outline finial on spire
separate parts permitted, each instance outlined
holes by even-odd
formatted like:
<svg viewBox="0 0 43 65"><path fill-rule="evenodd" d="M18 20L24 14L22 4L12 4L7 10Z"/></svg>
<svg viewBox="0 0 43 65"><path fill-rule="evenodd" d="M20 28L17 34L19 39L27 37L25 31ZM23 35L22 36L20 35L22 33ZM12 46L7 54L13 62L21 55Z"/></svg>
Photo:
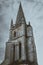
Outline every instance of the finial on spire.
<svg viewBox="0 0 43 65"><path fill-rule="evenodd" d="M30 20L29 22L29 27L30 25Z"/></svg>
<svg viewBox="0 0 43 65"><path fill-rule="evenodd" d="M22 9L22 6L20 1L19 9Z"/></svg>
<svg viewBox="0 0 43 65"><path fill-rule="evenodd" d="M21 3L20 1L20 5L21 7Z"/></svg>
<svg viewBox="0 0 43 65"><path fill-rule="evenodd" d="M13 19L11 19L11 27L13 24Z"/></svg>
<svg viewBox="0 0 43 65"><path fill-rule="evenodd" d="M30 20L28 25L31 26L30 22Z"/></svg>

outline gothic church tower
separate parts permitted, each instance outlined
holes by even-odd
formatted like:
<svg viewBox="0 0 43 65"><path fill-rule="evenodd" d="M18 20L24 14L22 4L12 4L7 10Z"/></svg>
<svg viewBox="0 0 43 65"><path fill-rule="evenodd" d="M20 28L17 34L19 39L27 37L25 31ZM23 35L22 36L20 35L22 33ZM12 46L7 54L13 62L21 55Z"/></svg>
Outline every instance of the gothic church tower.
<svg viewBox="0 0 43 65"><path fill-rule="evenodd" d="M15 25L13 24L13 20L11 20L10 33L9 39L7 43L6 41L6 46L5 59L3 63L0 65L38 65L37 60L36 49L34 39L32 26L30 25L30 21L28 25L26 23L25 17L23 11L21 4L21 2L19 8L16 21Z"/></svg>

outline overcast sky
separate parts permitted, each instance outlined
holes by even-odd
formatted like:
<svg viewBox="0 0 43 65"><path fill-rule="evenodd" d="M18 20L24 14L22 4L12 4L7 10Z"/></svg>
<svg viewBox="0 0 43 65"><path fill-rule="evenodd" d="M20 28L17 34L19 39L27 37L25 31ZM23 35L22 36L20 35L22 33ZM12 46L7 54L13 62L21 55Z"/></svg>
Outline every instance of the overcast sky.
<svg viewBox="0 0 43 65"><path fill-rule="evenodd" d="M11 20L13 18L14 23L15 23L18 10L20 2L21 1L22 5L22 6L26 20L27 23L30 21L33 28L34 38L36 46L37 53L38 63L39 65L43 65L43 0L4 0L0 0L0 63L3 61L5 54L6 41L8 40L9 36L9 32Z"/></svg>

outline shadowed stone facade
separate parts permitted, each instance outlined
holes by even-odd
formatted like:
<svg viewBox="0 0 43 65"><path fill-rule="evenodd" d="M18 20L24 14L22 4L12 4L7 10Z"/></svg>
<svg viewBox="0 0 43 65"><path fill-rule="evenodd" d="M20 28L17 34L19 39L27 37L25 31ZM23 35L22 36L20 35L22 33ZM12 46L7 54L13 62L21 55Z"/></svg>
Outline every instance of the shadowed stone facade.
<svg viewBox="0 0 43 65"><path fill-rule="evenodd" d="M5 58L2 64L0 65L38 65L37 60L36 49L33 35L33 30L31 24L30 26L30 21L28 25L27 26L26 22L22 8L21 3L20 4L18 12L16 22L14 26L13 21L14 20L11 20L10 33L8 42L6 42L6 47Z"/></svg>

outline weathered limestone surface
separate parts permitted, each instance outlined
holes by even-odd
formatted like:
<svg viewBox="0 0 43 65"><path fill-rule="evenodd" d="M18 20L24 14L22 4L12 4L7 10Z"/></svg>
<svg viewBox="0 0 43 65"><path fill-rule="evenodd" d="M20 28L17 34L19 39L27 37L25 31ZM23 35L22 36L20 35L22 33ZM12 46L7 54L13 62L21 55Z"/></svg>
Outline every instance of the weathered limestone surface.
<svg viewBox="0 0 43 65"><path fill-rule="evenodd" d="M8 42L6 42L6 46L5 59L3 62L3 63L0 64L2 65L38 65L37 61L36 48L34 40L33 32L32 25L31 27L30 22L27 26L24 15L22 8L21 3L20 4L19 11L18 11L16 23L14 26L13 21L14 20L11 20L10 33Z"/></svg>

